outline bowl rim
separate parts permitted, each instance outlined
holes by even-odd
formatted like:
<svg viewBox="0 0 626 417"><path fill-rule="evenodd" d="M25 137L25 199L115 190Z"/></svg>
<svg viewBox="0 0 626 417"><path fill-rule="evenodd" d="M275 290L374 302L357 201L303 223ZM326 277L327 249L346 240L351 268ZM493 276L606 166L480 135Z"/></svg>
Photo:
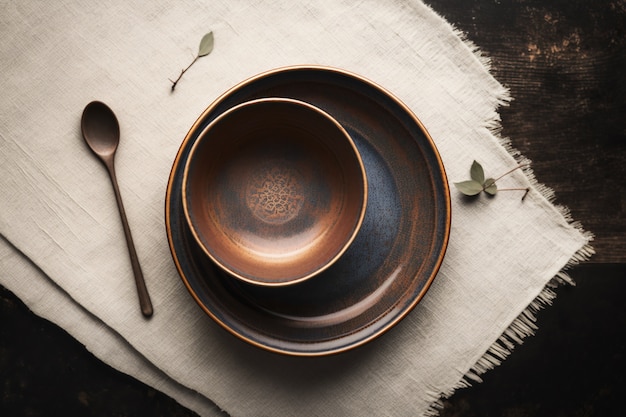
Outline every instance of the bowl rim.
<svg viewBox="0 0 626 417"><path fill-rule="evenodd" d="M368 180L361 154L351 136L343 126L330 114L314 105L301 100L285 97L264 97L251 100L235 105L222 113L208 124L199 134L190 151L183 170L182 187L182 203L184 216L195 242L216 266L231 276L250 284L266 287L283 287L303 282L321 273L333 265L348 249L359 233L365 217L368 200ZM358 217L350 235L342 244L336 254L321 266L300 277L277 282L267 281L262 281L240 274L218 259L202 240L190 216L187 185L189 177L190 166L198 149L213 126L239 109L253 105L273 102L273 103L287 103L303 107L320 115L333 124L349 145L358 163L360 178L359 183L362 187L362 196Z"/></svg>

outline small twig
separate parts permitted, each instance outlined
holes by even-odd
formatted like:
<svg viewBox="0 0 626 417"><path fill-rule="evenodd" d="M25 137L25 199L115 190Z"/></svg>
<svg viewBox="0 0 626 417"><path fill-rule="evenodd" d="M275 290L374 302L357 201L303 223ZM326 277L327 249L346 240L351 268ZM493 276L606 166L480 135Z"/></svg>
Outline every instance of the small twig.
<svg viewBox="0 0 626 417"><path fill-rule="evenodd" d="M507 191L525 191L521 199L523 202L530 191L530 187L525 187L527 188L512 188L498 189L498 192Z"/></svg>
<svg viewBox="0 0 626 417"><path fill-rule="evenodd" d="M508 171L501 175L492 182L493 183L497 182L500 179L507 175L508 175L516 170L530 165L530 164L526 163L528 164L521 164L514 168Z"/></svg>
<svg viewBox="0 0 626 417"><path fill-rule="evenodd" d="M470 169L470 180L454 183L461 193L468 196L474 196L484 192L492 196L496 195L497 191L526 191L522 197L523 202L530 190L530 187L526 188L514 188L498 189L496 182L506 176L519 169L531 165L528 163L519 165L496 178L497 179L489 178L485 179L483 167L475 159Z"/></svg>
<svg viewBox="0 0 626 417"><path fill-rule="evenodd" d="M181 72L176 80L168 79L172 84L171 89L172 93L174 91L177 84L180 80L185 72L201 57L208 55L213 49L214 41L213 32L209 32L204 35L200 42L198 53L195 56L190 64L185 68Z"/></svg>
<svg viewBox="0 0 626 417"><path fill-rule="evenodd" d="M170 79L168 80L172 83L171 90L172 91L174 91L177 84L182 77L185 72L195 63L200 56L198 55L199 56L195 56L195 57L191 63L184 69L183 69L178 77L175 81L173 81Z"/></svg>

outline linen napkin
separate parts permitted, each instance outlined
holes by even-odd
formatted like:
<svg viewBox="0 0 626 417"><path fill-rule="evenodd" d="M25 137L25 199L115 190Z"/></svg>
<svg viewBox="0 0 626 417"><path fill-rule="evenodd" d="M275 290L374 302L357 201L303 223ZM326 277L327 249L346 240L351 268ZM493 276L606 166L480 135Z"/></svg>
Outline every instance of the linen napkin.
<svg viewBox="0 0 626 417"><path fill-rule="evenodd" d="M506 357L516 342L533 331L533 312L555 296L548 285L554 278L568 280L563 269L591 255L590 235L551 202L550 191L536 183L529 170L513 172L500 185L532 188L524 201L511 193L468 201L451 188L453 217L450 242L444 263L428 294L402 322L386 335L352 352L324 358L295 358L268 353L233 338L211 321L191 299L174 268L164 230L164 195L170 168L183 137L200 113L221 93L246 78L269 69L292 64L319 64L342 68L367 77L397 95L422 121L438 146L450 181L466 180L472 160L479 160L493 177L524 161L498 135L498 107L510 100L507 90L488 74L488 61L432 10L417 0L309 1L184 0L75 2L2 1L0 132L0 235L0 283L16 293L38 314L62 326L102 360L163 391L203 416L220 415L220 409L233 416L434 415L437 411L438 399L465 385ZM118 114L122 135L116 162L118 180L155 313L149 321L141 317L117 208L106 171L81 141L79 122L83 107L94 98L105 102ZM169 84L194 57L201 37L211 29L215 36L215 51L193 64L172 93Z"/></svg>

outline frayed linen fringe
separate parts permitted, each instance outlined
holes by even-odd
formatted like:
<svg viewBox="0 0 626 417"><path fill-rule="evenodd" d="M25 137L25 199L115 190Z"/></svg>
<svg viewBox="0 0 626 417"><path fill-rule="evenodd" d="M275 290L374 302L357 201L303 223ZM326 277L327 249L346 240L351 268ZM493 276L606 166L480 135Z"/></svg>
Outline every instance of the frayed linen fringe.
<svg viewBox="0 0 626 417"><path fill-rule="evenodd" d="M592 246L588 243L578 251L560 272L550 280L546 286L524 311L516 318L500 337L452 389L447 392L439 393L438 397L433 392L433 403L423 416L434 417L438 416L443 406L443 400L451 396L457 389L466 388L477 382L482 382L481 375L501 364L517 345L522 344L525 338L533 335L538 328L536 324L536 314L545 307L551 305L556 295L555 289L561 285L576 285L570 276L566 273L567 269L588 259L595 253ZM576 223L571 223L583 233L589 242L593 239L592 234L583 230Z"/></svg>
<svg viewBox="0 0 626 417"><path fill-rule="evenodd" d="M560 205L554 205L555 208L571 226L579 230L586 239L587 243L577 251L560 272L553 277L539 294L531 303L510 325L497 340L455 386L448 391L439 393L431 392L433 403L423 416L430 417L435 417L439 415L443 405L443 400L451 396L457 389L469 387L476 382L482 382L481 375L499 365L510 355L516 346L522 344L525 338L533 335L538 328L536 324L536 314L542 309L550 305L557 295L555 289L562 285L575 285L573 279L565 272L576 265L589 259L595 252L590 243L594 237L592 233L584 230L581 223L573 220L568 208ZM538 192L553 205L555 200L555 194L553 190L545 185L538 182L530 166L531 162L512 146L510 139L500 136L502 129L497 109L501 106L506 105L511 101L509 90L503 86L495 91L496 105L494 109L494 116L487 122L486 126L502 145L520 165L526 165L522 169L528 178L531 186L531 192ZM453 27L455 33L472 52L477 60L491 73L491 60L483 54L480 50L463 32Z"/></svg>

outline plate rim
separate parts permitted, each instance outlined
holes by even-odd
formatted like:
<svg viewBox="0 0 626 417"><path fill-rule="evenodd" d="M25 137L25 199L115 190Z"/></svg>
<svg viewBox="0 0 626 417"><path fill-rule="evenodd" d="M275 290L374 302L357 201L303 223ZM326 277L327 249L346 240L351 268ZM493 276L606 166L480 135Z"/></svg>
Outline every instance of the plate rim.
<svg viewBox="0 0 626 417"><path fill-rule="evenodd" d="M239 339L267 351L292 356L324 356L352 350L377 338L391 329L409 314L422 299L428 291L435 278L438 274L446 254L449 243L451 231L451 204L450 189L445 168L440 153L430 134L422 122L406 104L391 92L378 84L365 77L350 71L336 67L321 65L292 65L279 67L264 71L240 81L215 98L206 109L201 112L187 132L177 151L170 170L165 195L165 220L166 232L171 255L180 278L196 303L218 325ZM437 171L441 176L445 209L444 234L436 261L434 261L431 273L417 296L412 299L409 305L377 331L355 342L334 349L319 351L295 351L267 345L246 336L236 331L205 306L188 280L178 258L172 234L170 206L173 185L183 153L188 146L194 135L206 121L207 117L224 101L232 94L241 88L272 75L293 71L315 71L336 73L354 79L376 90L400 107L423 134L429 144L437 163Z"/></svg>

